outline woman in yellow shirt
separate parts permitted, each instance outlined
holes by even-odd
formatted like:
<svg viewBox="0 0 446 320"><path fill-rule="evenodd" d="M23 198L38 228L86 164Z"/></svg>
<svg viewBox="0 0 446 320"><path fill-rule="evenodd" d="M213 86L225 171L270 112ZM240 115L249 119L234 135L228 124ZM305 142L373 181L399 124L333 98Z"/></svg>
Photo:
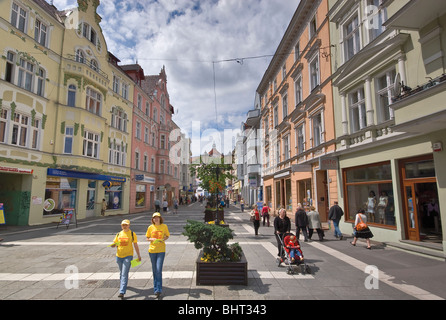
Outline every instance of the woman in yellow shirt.
<svg viewBox="0 0 446 320"><path fill-rule="evenodd" d="M154 288L154 292L157 298L161 295L162 291L162 271L166 248L165 241L169 238L170 234L167 226L163 223L164 221L159 212L153 214L152 219L152 225L149 226L146 235L147 238L150 243L149 250L149 254L151 261L152 265Z"/></svg>
<svg viewBox="0 0 446 320"><path fill-rule="evenodd" d="M120 273L120 289L118 297L123 298L126 292L128 282L128 278L129 272L133 258L133 246L135 249L138 257L137 261L141 261L141 258L136 234L130 230L130 220L123 220L121 224L122 231L118 233L113 241L112 247L117 247L117 256L116 260L119 267Z"/></svg>

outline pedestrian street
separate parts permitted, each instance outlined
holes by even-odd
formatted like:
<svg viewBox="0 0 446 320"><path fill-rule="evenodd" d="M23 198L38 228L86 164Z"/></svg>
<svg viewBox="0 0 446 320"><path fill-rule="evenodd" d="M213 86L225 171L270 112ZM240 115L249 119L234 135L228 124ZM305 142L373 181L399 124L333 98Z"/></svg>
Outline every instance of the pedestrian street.
<svg viewBox="0 0 446 320"><path fill-rule="evenodd" d="M162 214L172 236L167 242L167 251L163 269L163 300L284 300L319 299L340 300L363 299L409 300L418 299L446 299L446 292L431 275L431 281L425 281L424 274L411 275L410 271L423 265L434 272L444 269L444 263L377 246L373 251L365 250L365 244L360 243L354 248L346 241L335 240L331 231L326 231L327 241L301 242L306 261L311 269L311 274L287 274L285 266L276 266L277 246L272 227L260 227L259 236L255 236L248 212L242 213L239 207L231 206L225 212L225 221L234 232L233 242L239 242L248 262L248 286L196 286L195 267L198 251L182 234L187 219L202 221L204 208L199 202L186 206L181 206L177 214ZM0 299L41 300L101 300L118 299L119 277L115 256L117 250L108 247L119 230L123 218L131 220L130 228L137 236L143 263L130 270L129 287L125 298L130 300L153 299L152 291L153 285L151 264L147 253L148 245L145 235L152 213L139 214L100 218L79 222L77 229L73 224L67 229L51 225L1 230L0 236L5 239L0 245ZM370 273L364 272L372 263L382 262L386 270L380 270L379 281L375 282ZM401 273L404 278L396 279ZM380 258L374 260L373 254Z"/></svg>

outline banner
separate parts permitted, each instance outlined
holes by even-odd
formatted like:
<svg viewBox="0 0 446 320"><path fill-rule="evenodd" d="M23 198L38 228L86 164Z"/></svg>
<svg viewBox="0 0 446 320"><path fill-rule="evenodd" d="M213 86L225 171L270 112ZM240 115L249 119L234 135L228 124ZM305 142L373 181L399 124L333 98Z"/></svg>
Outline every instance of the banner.
<svg viewBox="0 0 446 320"><path fill-rule="evenodd" d="M2 225L6 224L4 212L3 203L0 203L0 225Z"/></svg>

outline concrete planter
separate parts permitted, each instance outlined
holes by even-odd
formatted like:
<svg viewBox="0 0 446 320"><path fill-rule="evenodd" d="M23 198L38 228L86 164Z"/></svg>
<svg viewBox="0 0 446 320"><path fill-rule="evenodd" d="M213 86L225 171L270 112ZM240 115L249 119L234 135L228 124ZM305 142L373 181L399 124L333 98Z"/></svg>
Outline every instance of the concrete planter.
<svg viewBox="0 0 446 320"><path fill-rule="evenodd" d="M196 262L196 268L197 272L196 277L196 285L241 285L248 286L248 263L243 253L240 261L236 262L205 262L201 261L202 253L201 251Z"/></svg>

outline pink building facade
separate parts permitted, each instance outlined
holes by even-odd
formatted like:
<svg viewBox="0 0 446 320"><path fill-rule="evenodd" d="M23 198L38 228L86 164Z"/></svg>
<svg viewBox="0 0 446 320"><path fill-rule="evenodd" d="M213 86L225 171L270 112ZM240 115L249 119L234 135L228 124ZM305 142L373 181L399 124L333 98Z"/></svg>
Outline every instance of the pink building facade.
<svg viewBox="0 0 446 320"><path fill-rule="evenodd" d="M170 132L179 127L171 120L175 110L170 104L167 86L167 78L164 66L159 75L145 76L142 67L137 64L133 65L122 66L123 70L135 81L134 103L132 120L133 122L130 191L130 213L136 213L155 210L155 200L160 202L161 207L164 200L168 202L169 208L173 207L174 198L178 197L179 187L179 170L178 165L173 165L169 160L170 143L169 138Z"/></svg>

